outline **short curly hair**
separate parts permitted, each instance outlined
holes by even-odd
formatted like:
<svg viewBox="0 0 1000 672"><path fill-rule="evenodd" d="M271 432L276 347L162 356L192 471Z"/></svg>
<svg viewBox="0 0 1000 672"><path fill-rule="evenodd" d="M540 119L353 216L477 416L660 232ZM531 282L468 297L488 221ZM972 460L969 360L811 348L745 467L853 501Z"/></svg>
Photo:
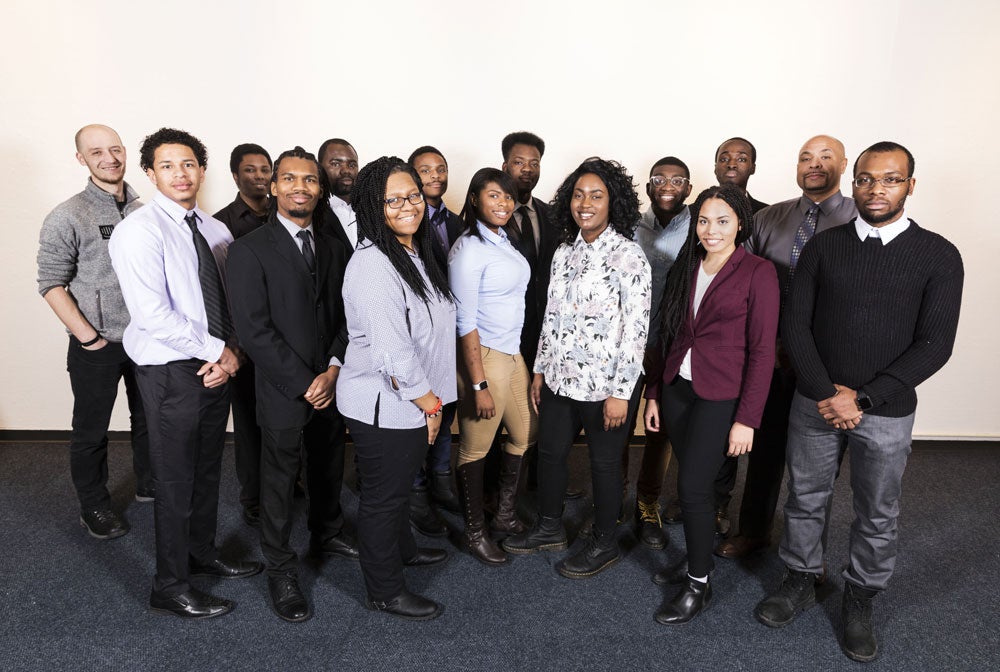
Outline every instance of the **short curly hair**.
<svg viewBox="0 0 1000 672"><path fill-rule="evenodd" d="M140 166L144 172L153 168L155 150L165 144L177 144L184 145L190 148L194 154L199 166L203 168L207 167L207 160L208 156L206 147L200 140L186 131L164 127L145 137L140 148Z"/></svg>
<svg viewBox="0 0 1000 672"><path fill-rule="evenodd" d="M626 238L631 240L640 217L639 200L633 178L622 165L615 161L593 157L586 160L575 170L569 174L557 190L551 205L554 218L561 231L561 242L572 244L579 232L579 228L572 216L570 205L576 183L583 175L594 174L606 185L609 198L609 226Z"/></svg>

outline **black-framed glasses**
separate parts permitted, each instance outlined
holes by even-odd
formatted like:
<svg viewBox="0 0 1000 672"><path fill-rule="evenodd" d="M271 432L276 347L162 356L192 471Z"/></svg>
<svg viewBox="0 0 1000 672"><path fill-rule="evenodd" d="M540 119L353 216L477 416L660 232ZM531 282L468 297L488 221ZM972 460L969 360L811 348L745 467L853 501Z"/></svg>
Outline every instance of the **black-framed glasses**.
<svg viewBox="0 0 1000 672"><path fill-rule="evenodd" d="M877 178L867 175L853 179L851 184L860 189L871 189L877 183L889 189L896 188L910 181L911 177L889 176L885 176L881 178Z"/></svg>
<svg viewBox="0 0 1000 672"><path fill-rule="evenodd" d="M654 175L649 178L652 185L658 188L664 186L668 183L674 187L680 189L690 182L689 178L676 176L668 178L658 175Z"/></svg>
<svg viewBox="0 0 1000 672"><path fill-rule="evenodd" d="M384 203L391 209L400 209L403 207L404 201L408 201L411 205L418 205L424 201L424 197L422 193L417 192L405 197L395 197L384 199Z"/></svg>

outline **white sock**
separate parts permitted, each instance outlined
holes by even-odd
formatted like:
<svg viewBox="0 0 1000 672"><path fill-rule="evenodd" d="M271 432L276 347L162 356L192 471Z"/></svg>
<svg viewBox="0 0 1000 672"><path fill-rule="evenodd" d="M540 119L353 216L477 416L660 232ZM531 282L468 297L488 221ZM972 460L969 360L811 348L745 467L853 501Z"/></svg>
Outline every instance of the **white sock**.
<svg viewBox="0 0 1000 672"><path fill-rule="evenodd" d="M702 577L695 577L690 574L688 574L688 578L689 578L700 583L704 584L708 582L708 577L707 575Z"/></svg>

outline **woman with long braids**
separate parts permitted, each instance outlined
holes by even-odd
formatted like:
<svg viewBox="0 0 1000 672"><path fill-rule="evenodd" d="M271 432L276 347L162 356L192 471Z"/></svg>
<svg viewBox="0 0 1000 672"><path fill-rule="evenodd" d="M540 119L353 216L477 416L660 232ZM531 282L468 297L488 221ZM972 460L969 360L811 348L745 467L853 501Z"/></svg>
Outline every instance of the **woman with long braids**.
<svg viewBox="0 0 1000 672"><path fill-rule="evenodd" d="M466 229L453 246L449 256L449 281L457 306L457 326L461 349L459 384L459 426L462 438L457 469L464 502L464 545L475 558L488 565L504 564L508 559L485 530L483 504L485 460L501 422L509 435L502 457L497 510L490 527L504 535L525 531L515 513L515 499L522 456L535 435L537 419L527 397L530 383L527 367L520 353L520 338L525 312L525 294L531 270L524 256L513 246L504 230L514 211L517 191L513 178L496 168L482 168L472 177L461 216Z"/></svg>
<svg viewBox="0 0 1000 672"><path fill-rule="evenodd" d="M539 519L529 531L507 538L502 545L511 554L567 548L567 538L561 520L564 493L567 482L567 455L576 437L583 428L589 448L595 515L592 536L580 551L558 563L557 572L569 578L587 578L603 570L621 558L615 534L621 503L621 453L628 434L629 404L641 373L650 313L651 272L643 251L631 238L640 215L638 199L631 176L617 163L592 157L581 164L559 187L551 209L563 232L563 241L553 258L550 284L531 390L531 400L539 414Z"/></svg>
<svg viewBox="0 0 1000 672"><path fill-rule="evenodd" d="M663 299L662 348L648 377L644 418L646 431L655 432L665 428L671 438L679 467L678 485L687 551L687 574L657 574L657 583L681 582L681 590L654 616L662 624L687 623L709 605L712 595L709 575L713 568L712 553L715 521L714 480L726 456L739 456L751 450L754 429L759 426L773 371L780 295L774 266L768 261L747 253L741 245L751 234L752 210L745 192L732 184L703 190L691 207L691 224L687 240L669 274Z"/></svg>
<svg viewBox="0 0 1000 672"><path fill-rule="evenodd" d="M408 521L408 498L411 485L429 446L441 430L441 406L456 400L455 355L455 308L442 267L434 259L424 201L417 173L398 157L382 157L367 165L359 172L351 198L358 219L360 242L346 269L343 292L349 340L337 387L337 406L345 418L355 446L360 484L358 523L360 561L366 584L368 608L412 620L429 620L441 614L443 606L406 590L403 567L435 564L448 559L444 550L417 548Z"/></svg>

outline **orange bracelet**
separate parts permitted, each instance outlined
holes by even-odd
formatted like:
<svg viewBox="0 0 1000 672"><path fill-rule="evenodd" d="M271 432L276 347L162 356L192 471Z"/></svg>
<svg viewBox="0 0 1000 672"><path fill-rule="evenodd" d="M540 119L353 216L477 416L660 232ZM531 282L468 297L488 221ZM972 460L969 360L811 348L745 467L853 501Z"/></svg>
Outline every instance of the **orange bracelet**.
<svg viewBox="0 0 1000 672"><path fill-rule="evenodd" d="M441 412L443 406L443 402L441 398L437 396L437 404L429 411L425 411L425 415L429 418L433 417L437 417Z"/></svg>

